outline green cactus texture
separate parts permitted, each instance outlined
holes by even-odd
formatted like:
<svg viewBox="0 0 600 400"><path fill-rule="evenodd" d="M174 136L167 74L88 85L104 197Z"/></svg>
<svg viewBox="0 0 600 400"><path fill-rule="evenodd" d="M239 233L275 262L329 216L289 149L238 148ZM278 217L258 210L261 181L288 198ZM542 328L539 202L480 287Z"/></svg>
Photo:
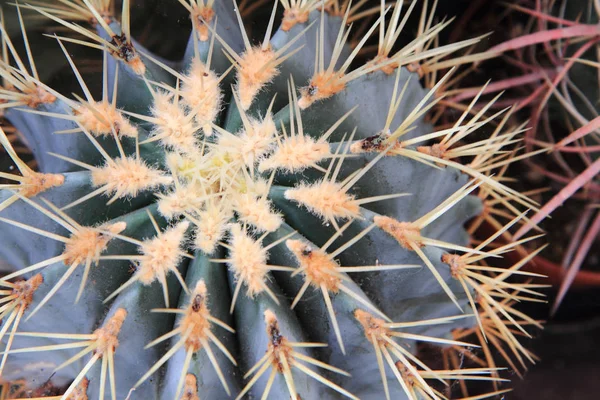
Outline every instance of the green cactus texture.
<svg viewBox="0 0 600 400"><path fill-rule="evenodd" d="M489 113L491 103L458 107L452 125L435 127L427 118L449 89L457 67L492 54L452 57L478 42L479 38L437 47L437 36L450 22L435 23L427 3L290 0L235 3L231 0L170 0L172 7L188 9L193 29L182 61L174 62L155 55L132 38L130 23L137 2L124 1L116 7L110 0L29 1L6 5L3 18L0 107L33 152L40 170L33 170L20 159L3 132L0 140L17 169L0 175L0 257L4 271L0 283L0 379L7 399L18 385L23 394L49 384L62 390L56 399L438 399L450 397L453 381L488 380L495 389L472 400L502 394L500 367L433 369L418 358L418 342L475 352L475 345L455 338L457 332L472 328L523 363L534 358L519 341L536 322L511 306L515 299L538 298L533 285L513 279L527 259L507 269L487 264L520 244L501 242L503 232L526 219L523 209L536 208L533 202L496 179L496 171L509 164L522 127L508 124L510 111ZM464 224L484 211L510 217L488 240L474 241ZM98 73L79 73L81 49L104 55ZM52 66L58 58L69 62L69 85L47 84ZM403 30L412 11L423 8L417 34ZM253 9L261 15L252 22L252 36L246 33ZM50 55L36 57L40 42ZM482 140L470 140L473 132L484 132Z"/></svg>

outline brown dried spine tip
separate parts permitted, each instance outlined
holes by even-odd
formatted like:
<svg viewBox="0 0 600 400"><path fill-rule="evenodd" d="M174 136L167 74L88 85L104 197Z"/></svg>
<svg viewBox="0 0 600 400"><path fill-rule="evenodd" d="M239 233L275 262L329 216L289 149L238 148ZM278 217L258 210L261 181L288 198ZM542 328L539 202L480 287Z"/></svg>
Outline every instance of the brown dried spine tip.
<svg viewBox="0 0 600 400"><path fill-rule="evenodd" d="M97 345L95 353L101 356L105 355L109 351L114 353L115 349L119 346L118 336L125 319L127 315L127 311L120 307L102 328L97 329L94 333Z"/></svg>
<svg viewBox="0 0 600 400"><path fill-rule="evenodd" d="M301 109L305 109L317 101L326 99L342 91L346 86L343 79L345 73L341 72L330 72L327 71L318 73L313 77L308 86L300 89L301 97L298 102L298 104Z"/></svg>
<svg viewBox="0 0 600 400"><path fill-rule="evenodd" d="M419 77L420 78L421 78L425 75L426 71L421 64L417 62L414 62L407 65L406 66L407 70L413 73L417 73Z"/></svg>
<svg viewBox="0 0 600 400"><path fill-rule="evenodd" d="M192 311L196 312L196 313L200 311L203 305L204 301L204 297L200 294L196 294L191 304Z"/></svg>
<svg viewBox="0 0 600 400"><path fill-rule="evenodd" d="M385 143L387 138L382 134L378 134L366 138L356 143L351 146L351 150L353 153L366 152L377 152L382 151L385 147Z"/></svg>
<svg viewBox="0 0 600 400"><path fill-rule="evenodd" d="M355 400L359 399L342 388L336 385L328 379L318 375L302 363L302 360L310 364L321 367L342 375L351 376L346 372L298 352L294 351L294 347L312 347L319 344L311 343L302 344L289 342L285 336L281 333L277 319L275 315L271 310L267 309L264 313L268 341L266 355L252 367L251 372L246 375L245 378L259 371L239 394L236 400L241 400L243 397L269 368L271 365L271 378L277 373L282 374L285 380L291 399L295 399L299 398L294 381L292 370L306 374L344 395ZM262 398L269 398L268 396L272 385L267 385L263 394Z"/></svg>
<svg viewBox="0 0 600 400"><path fill-rule="evenodd" d="M365 311L360 309L354 310L354 316L362 326L367 338L374 346L381 347L381 346L388 347L389 343L383 337L392 337L392 330L386 326L388 324L383 319L377 318ZM372 343L374 339L376 342Z"/></svg>
<svg viewBox="0 0 600 400"><path fill-rule="evenodd" d="M209 38L209 30L207 26L211 23L215 14L214 10L210 7L206 6L194 6L191 11L190 17L195 26L195 29L198 35L199 41L207 41Z"/></svg>
<svg viewBox="0 0 600 400"><path fill-rule="evenodd" d="M131 67L134 72L138 75L142 75L146 72L146 67L125 34L120 35L116 35L112 37L111 44L117 48L117 51L111 50L112 55L116 56L122 60Z"/></svg>
<svg viewBox="0 0 600 400"><path fill-rule="evenodd" d="M450 272L453 277L456 278L462 273L462 269L465 267L465 263L459 255L446 253L441 258L442 262L450 266Z"/></svg>
<svg viewBox="0 0 600 400"><path fill-rule="evenodd" d="M15 282L12 291L12 296L17 296L13 304L26 308L30 305L33 300L33 296L35 292L38 288L43 282L43 278L41 274L37 274L26 280Z"/></svg>
<svg viewBox="0 0 600 400"><path fill-rule="evenodd" d="M284 12L283 18L281 24L281 29L286 32L288 31L297 24L304 23L308 21L309 14L309 10L302 10L297 7L286 9Z"/></svg>
<svg viewBox="0 0 600 400"><path fill-rule="evenodd" d="M339 287L342 281L336 270L339 266L336 262L329 257L330 256L320 249L315 249L299 240L287 240L286 245L290 251L292 251L297 259L301 268L307 279L314 286L318 288L324 285L327 290L336 294L340 289Z"/></svg>
<svg viewBox="0 0 600 400"><path fill-rule="evenodd" d="M22 92L27 95L27 106L34 109L38 107L43 104L50 104L55 102L57 96L55 96L41 87L36 85L31 88L27 88Z"/></svg>
<svg viewBox="0 0 600 400"><path fill-rule="evenodd" d="M88 400L87 391L89 385L89 381L85 376L73 391L67 398L66 400Z"/></svg>
<svg viewBox="0 0 600 400"><path fill-rule="evenodd" d="M199 280L190 296L190 302L184 310L178 327L148 344L147 348L158 344L173 336L178 335L179 339L174 343L172 349L183 347L186 354L186 360L181 367L180 377L175 399L197 399L197 391L195 387L195 376L192 382L187 374L193 355L204 348L207 353L210 361L226 392L230 395L230 389L221 368L213 355L209 342L213 342L230 361L233 365L237 365L236 361L226 348L211 331L214 324L232 333L236 332L225 323L211 315L206 303L207 297L207 289L204 280ZM167 362L170 357L163 357L150 368L137 382L133 387L135 389L145 382L148 378L159 370L163 364ZM157 309L156 312L171 312L171 309ZM191 393L190 397L186 397L186 393Z"/></svg>
<svg viewBox="0 0 600 400"><path fill-rule="evenodd" d="M387 149L391 144L388 140L390 135L384 132L371 136L361 140L354 143L350 146L350 152L356 154L360 153L381 152ZM391 150L397 149L401 149L404 145L402 143L396 141L394 145ZM393 154L389 153L385 156L391 155Z"/></svg>
<svg viewBox="0 0 600 400"><path fill-rule="evenodd" d="M198 396L197 379L195 375L190 373L185 376L184 390L182 395L180 399L183 400L200 400L200 397Z"/></svg>
<svg viewBox="0 0 600 400"><path fill-rule="evenodd" d="M398 361L395 364L395 365L403 379L406 384L410 386L414 386L416 382L415 376L414 375L402 362Z"/></svg>
<svg viewBox="0 0 600 400"><path fill-rule="evenodd" d="M279 373L284 374L284 369L282 359L285 359L285 363L290 367L294 364L294 359L292 354L293 350L286 337L281 334L276 316L271 310L265 310L264 315L266 326L266 332L269 339L267 353L270 353L270 360L272 365Z"/></svg>
<svg viewBox="0 0 600 400"><path fill-rule="evenodd" d="M434 157L442 159L446 159L446 153L448 149L448 147L442 144L438 143L431 146L421 146L417 147L417 151Z"/></svg>
<svg viewBox="0 0 600 400"><path fill-rule="evenodd" d="M60 174L53 174L34 172L23 175L22 186L20 189L20 194L28 198L33 197L53 187L61 186L64 182L64 176Z"/></svg>
<svg viewBox="0 0 600 400"><path fill-rule="evenodd" d="M390 75L396 72L399 66L398 62L390 62L391 59L385 55L378 55L372 60L367 64L372 65L380 65L379 70L389 75Z"/></svg>
<svg viewBox="0 0 600 400"><path fill-rule="evenodd" d="M421 236L420 229L414 223L404 222L400 222L390 217L384 216L376 216L374 219L374 223L381 229L389 234L396 239L401 246L409 250L412 250L411 242L420 247L424 247L424 244L420 242L422 238Z"/></svg>
<svg viewBox="0 0 600 400"><path fill-rule="evenodd" d="M207 289L204 281L199 281L196 286L192 294L191 301L181 322L180 326L182 332L190 332L184 345L187 351L197 352L203 347L202 342L206 341L211 328L211 324L209 320L210 314L206 304L207 294Z"/></svg>

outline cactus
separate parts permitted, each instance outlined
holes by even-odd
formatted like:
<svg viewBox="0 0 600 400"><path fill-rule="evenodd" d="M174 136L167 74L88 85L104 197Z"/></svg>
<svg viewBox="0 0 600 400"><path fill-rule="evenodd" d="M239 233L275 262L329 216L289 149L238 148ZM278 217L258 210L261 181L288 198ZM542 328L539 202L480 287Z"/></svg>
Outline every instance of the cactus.
<svg viewBox="0 0 600 400"><path fill-rule="evenodd" d="M34 390L48 382L63 389L60 399L330 398L391 399L443 398L443 383L476 379L500 383L499 367L433 370L417 357L416 342L468 349L471 344L451 338L454 330L475 327L481 334L506 343L517 358L531 358L514 333L535 322L506 301L541 295L528 284L513 282L525 260L503 270L487 263L520 244L498 245L495 239L526 216L518 212L492 236L476 244L462 225L483 210L478 194L484 193L512 212L516 203L534 209L535 204L493 175L512 161L505 155L523 128L509 126L503 112L487 115L493 101L477 110L473 101L451 127L436 129L424 117L439 101L455 67L478 57L449 59L449 55L474 44L479 38L431 48L445 22L435 25L425 3L417 39L397 51L393 47L417 1L365 8L363 3L310 0L282 0L283 22L275 32L279 1L273 3L262 41L255 46L248 36L237 4L228 0L178 0L190 14L193 29L183 61L174 63L151 53L131 37L129 1L125 0L119 22L110 1L69 0L52 3L33 1L16 7L24 43L28 43L26 9L39 14L76 35L38 39L57 46L68 62L83 95L69 96L41 80L31 46L25 45L26 58L18 52L3 23L2 103L7 118L25 137L39 164L39 172L24 164L3 132L0 141L20 171L0 175L11 182L0 190L1 257L13 270L2 277L0 380ZM68 49L83 45L103 52L102 74L85 79ZM376 58L358 66L360 51L373 33L380 34ZM375 20L350 44L351 22L367 16ZM498 124L487 138L467 144L473 132ZM506 392L498 388L479 399ZM420 79L436 83L424 89Z"/></svg>
<svg viewBox="0 0 600 400"><path fill-rule="evenodd" d="M597 56L594 52L599 10L590 4L567 4L559 6L549 1L542 1L535 4L513 5L509 8L519 20L528 23L506 30L510 34L507 40L495 46L492 51L503 52L513 60L506 64L510 77L491 86L485 91L489 94L506 89L529 122L524 144L530 155L538 154L523 164L531 178L527 184L535 188L527 193L541 197L543 206L510 239L517 240L539 224L542 229L555 232L557 236L547 238L553 245L534 259L535 269L550 275L550 283L557 287L557 293L550 313L555 314L572 284L593 285L596 277L588 271L580 271L594 259L592 244L600 231L600 215L596 212L598 200L598 180L600 165L597 156L598 93ZM454 102L467 100L478 93L477 89L467 89L453 98ZM546 218L553 212L556 220L567 221L556 230ZM570 240L561 246L563 232L569 232ZM557 49L554 44L563 44Z"/></svg>

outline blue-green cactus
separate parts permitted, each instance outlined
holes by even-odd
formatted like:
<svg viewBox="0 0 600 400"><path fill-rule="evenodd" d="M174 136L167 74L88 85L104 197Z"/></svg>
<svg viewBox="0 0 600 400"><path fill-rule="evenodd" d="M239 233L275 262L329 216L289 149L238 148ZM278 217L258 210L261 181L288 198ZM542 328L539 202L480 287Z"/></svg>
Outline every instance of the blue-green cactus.
<svg viewBox="0 0 600 400"><path fill-rule="evenodd" d="M22 133L39 163L39 173L26 167L3 134L1 142L21 172L0 177L14 181L0 190L1 259L13 269L0 280L3 349L0 380L35 388L48 381L67 388L62 399L224 399L228 398L329 399L344 397L365 399L440 398L444 395L426 381L465 380L472 376L500 382L496 369L431 371L416 355L416 341L470 347L450 337L456 328L477 326L490 307L498 313L491 329L501 332L518 357L522 347L505 325L521 328L529 318L501 302L510 292L528 289L506 281L521 265L501 273L480 261L514 249L495 245L496 235L474 249L463 224L483 210L475 190L496 196L502 205L533 203L493 177L493 170L509 163L502 149L512 144L520 129L504 129L505 119L486 140L459 147L458 143L502 113L487 117L488 104L476 112L472 103L452 127L436 130L424 117L439 100L451 70L429 89L418 83L423 75L433 76L439 71L435 61L477 41L468 41L441 48L427 48L446 23L435 25L423 17L419 37L396 53L391 50L416 2L401 19L403 1L366 10L339 1L283 0L283 26L274 32L278 1L274 2L264 41L254 46L247 36L235 1L180 1L190 12L194 28L182 63L174 63L153 55L130 37L128 1L124 1L121 24L112 16L110 1L72 0L46 4L35 1L16 8L33 10L69 28L80 36L41 38L66 57L84 94L71 97L39 80L33 57L20 58L4 28L5 60L0 66L7 119ZM78 44L103 50L102 75L93 78L103 92L93 96L67 49ZM373 32L381 33L376 59L356 68L357 55ZM372 14L376 20L351 48L349 20ZM446 69L461 63L459 59L444 63Z"/></svg>

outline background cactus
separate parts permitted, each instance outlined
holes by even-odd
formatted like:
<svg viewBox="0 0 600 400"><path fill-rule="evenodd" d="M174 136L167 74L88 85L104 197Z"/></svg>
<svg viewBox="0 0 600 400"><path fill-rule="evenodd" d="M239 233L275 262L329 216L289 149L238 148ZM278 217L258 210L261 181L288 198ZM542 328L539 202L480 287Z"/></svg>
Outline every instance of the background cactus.
<svg viewBox="0 0 600 400"><path fill-rule="evenodd" d="M490 196L512 213L514 203L533 208L535 204L493 176L512 160L503 149L511 147L523 127L509 125L503 112L487 115L493 101L476 111L472 102L451 126L437 129L425 120L426 113L439 102L456 66L494 54L452 59L447 56L476 43L475 39L434 48L437 35L448 23L434 24L425 3L416 39L397 50L395 45L416 2L406 7L330 1L283 1L263 10L269 21L252 44L235 2L179 0L192 17L193 31L181 63L156 57L131 38L129 2L124 0L119 20L110 1L72 1L16 5L23 34L22 11L30 10L68 28L71 36L42 39L61 49L81 90L71 96L44 83L30 45L19 55L6 28L1 29L5 56L0 71L4 87L0 95L7 117L24 136L39 164L39 173L24 165L3 134L2 143L21 173L1 175L12 182L0 192L2 259L13 269L2 278L2 379L34 389L47 382L67 388L61 398L163 399L224 398L441 398L443 383L473 379L500 381L497 368L431 370L416 355L417 341L460 348L472 346L452 338L453 329L477 327L477 332L508 348L519 360L533 359L516 337L535 321L511 307L511 300L539 297L533 285L512 282L525 260L505 270L488 266L486 260L513 250L521 242L498 246L496 239L525 216L519 212L487 240L474 244L462 225L482 211L481 197ZM102 73L85 80L68 49L82 45L103 51ZM364 64L356 58L373 33L378 33L378 55ZM373 18L348 46L353 30L348 21ZM465 144L474 132L483 130L485 138ZM477 399L504 393L497 388Z"/></svg>
<svg viewBox="0 0 600 400"><path fill-rule="evenodd" d="M539 212L531 216L532 224L521 227L515 234L514 239L519 238L537 224L550 233L548 240L551 245L535 259L536 268L550 276L550 282L559 289L552 310L554 315L572 283L580 287L597 287L598 276L593 273L597 253L593 246L600 230L600 217L597 213L598 195L598 174L600 163L597 159L597 136L596 127L598 115L596 104L598 96L596 30L598 9L590 2L559 5L549 1L525 2L507 8L514 20L506 31L507 40L495 46L492 50L505 52L503 68L507 77L498 81L485 92L492 94L500 90L509 90L509 102L515 104L521 118L528 121L524 144L528 151L534 151L539 154L525 161L524 166L528 171L523 186L544 205ZM459 93L453 100L463 101L478 93L476 88ZM569 236L569 241L563 241L565 230ZM507 175L513 176L519 172L509 171ZM582 267L591 271L579 273ZM546 219L552 212L554 220ZM578 303L572 308L581 308Z"/></svg>

